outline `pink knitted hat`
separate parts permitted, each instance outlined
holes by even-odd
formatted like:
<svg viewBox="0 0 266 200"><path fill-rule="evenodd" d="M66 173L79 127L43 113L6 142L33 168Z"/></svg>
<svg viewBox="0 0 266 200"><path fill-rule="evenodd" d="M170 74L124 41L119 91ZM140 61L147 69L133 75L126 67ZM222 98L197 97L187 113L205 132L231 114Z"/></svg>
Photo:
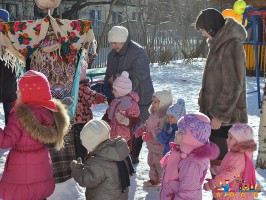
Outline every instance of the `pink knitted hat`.
<svg viewBox="0 0 266 200"><path fill-rule="evenodd" d="M113 83L113 88L117 90L119 95L121 96L121 97L126 95L130 93L132 90L132 83L130 79L129 78L129 73L125 71L123 71L120 76L117 77Z"/></svg>
<svg viewBox="0 0 266 200"><path fill-rule="evenodd" d="M205 145L207 143L211 133L211 129L210 120L207 116L202 113L198 112L193 114L188 114L181 118L178 122L178 127L181 131L182 136L183 134L183 139L180 145L181 155L182 158L186 158L188 153L189 154L195 149Z"/></svg>
<svg viewBox="0 0 266 200"><path fill-rule="evenodd" d="M253 134L254 134L252 129L249 125L245 124L238 123L234 125L229 129L229 131L228 132L232 134L234 137L239 143L248 141L253 140Z"/></svg>

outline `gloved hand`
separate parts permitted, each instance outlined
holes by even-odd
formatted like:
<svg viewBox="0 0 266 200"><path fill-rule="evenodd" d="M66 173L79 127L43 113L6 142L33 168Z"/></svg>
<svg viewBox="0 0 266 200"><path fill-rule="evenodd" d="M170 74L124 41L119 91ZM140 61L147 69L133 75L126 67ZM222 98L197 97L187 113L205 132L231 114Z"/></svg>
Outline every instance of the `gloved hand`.
<svg viewBox="0 0 266 200"><path fill-rule="evenodd" d="M106 99L106 97L105 96L101 94L97 94L96 96L96 100L97 104L104 103L105 103Z"/></svg>
<svg viewBox="0 0 266 200"><path fill-rule="evenodd" d="M76 160L72 160L70 164L71 169L74 169L80 166L83 166L82 161L82 159L80 157Z"/></svg>
<svg viewBox="0 0 266 200"><path fill-rule="evenodd" d="M135 138L137 138L141 136L142 136L142 135L144 131L143 129L139 127L139 129L138 127L135 133Z"/></svg>
<svg viewBox="0 0 266 200"><path fill-rule="evenodd" d="M152 133L147 132L143 132L143 133L142 137L143 141L148 142L152 140L153 138L153 137Z"/></svg>
<svg viewBox="0 0 266 200"><path fill-rule="evenodd" d="M118 123L123 125L128 126L129 124L129 118L128 118L120 113L119 112L115 114L115 117Z"/></svg>
<svg viewBox="0 0 266 200"><path fill-rule="evenodd" d="M204 183L203 188L205 191L209 191L215 189L216 188L215 184L214 184L212 179L206 179L207 181L207 183Z"/></svg>
<svg viewBox="0 0 266 200"><path fill-rule="evenodd" d="M70 107L74 102L72 98L70 97L65 97L62 101L62 102L66 107Z"/></svg>

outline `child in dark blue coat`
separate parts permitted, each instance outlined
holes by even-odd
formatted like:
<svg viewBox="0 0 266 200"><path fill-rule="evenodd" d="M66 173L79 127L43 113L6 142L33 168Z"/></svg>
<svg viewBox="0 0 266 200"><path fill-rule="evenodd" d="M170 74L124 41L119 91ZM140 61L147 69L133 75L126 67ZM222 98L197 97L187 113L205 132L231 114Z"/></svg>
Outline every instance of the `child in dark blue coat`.
<svg viewBox="0 0 266 200"><path fill-rule="evenodd" d="M178 129L177 125L177 121L183 116L186 114L185 103L184 99L180 98L179 98L175 104L171 105L168 109L166 114L167 116L167 121L163 129L157 136L157 138L164 146L163 156L168 152L170 151L170 147L169 144L170 142L174 142L175 134L175 133Z"/></svg>

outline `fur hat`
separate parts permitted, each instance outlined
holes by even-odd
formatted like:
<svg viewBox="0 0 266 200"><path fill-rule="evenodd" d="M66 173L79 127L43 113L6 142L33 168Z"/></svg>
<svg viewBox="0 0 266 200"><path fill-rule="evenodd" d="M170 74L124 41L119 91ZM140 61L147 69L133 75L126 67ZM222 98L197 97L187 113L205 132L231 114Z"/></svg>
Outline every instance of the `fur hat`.
<svg viewBox="0 0 266 200"><path fill-rule="evenodd" d="M103 120L91 120L87 123L86 123L82 130L80 134L80 138L82 142L82 144L88 151L89 152L94 151L99 144L106 140L110 138L110 126Z"/></svg>
<svg viewBox="0 0 266 200"><path fill-rule="evenodd" d="M170 106L167 111L166 114L169 114L175 116L175 117L177 121L183 116L186 114L185 102L184 99L180 98L179 98L176 103Z"/></svg>
<svg viewBox="0 0 266 200"><path fill-rule="evenodd" d="M5 22L9 22L9 12L8 11L4 9L0 9L0 19L4 20Z"/></svg>
<svg viewBox="0 0 266 200"><path fill-rule="evenodd" d="M183 136L182 143L181 141L180 148L181 152L181 157L184 158L195 149L205 145L207 143L211 133L211 129L210 120L205 114L198 112L197 113L189 114L186 115L179 120L177 124L179 129L180 129Z"/></svg>
<svg viewBox="0 0 266 200"><path fill-rule="evenodd" d="M232 134L236 140L240 143L242 142L246 142L252 140L253 140L253 134L254 134L252 129L249 125L245 124L238 123L234 125L230 128L228 132Z"/></svg>
<svg viewBox="0 0 266 200"><path fill-rule="evenodd" d="M114 42L118 42L125 43L127 40L129 34L127 28L126 28L122 26L113 26L111 30L109 31L108 35L108 39L109 43Z"/></svg>
<svg viewBox="0 0 266 200"><path fill-rule="evenodd" d="M168 108L171 105L173 100L171 91L169 90L161 90L163 91L158 91L153 94L153 96L155 96L160 102L160 108L167 106Z"/></svg>
<svg viewBox="0 0 266 200"><path fill-rule="evenodd" d="M214 37L219 30L224 26L225 22L225 20L220 11L217 10L213 8L207 8L209 9L202 10L198 17L197 16L196 25L196 29L198 30L202 29L206 31L211 37Z"/></svg>
<svg viewBox="0 0 266 200"><path fill-rule="evenodd" d="M39 105L49 109L53 111L57 111L56 105L55 104L52 100L52 96L50 90L50 86L48 81L46 77L43 73L32 70L28 70L23 76L20 80L18 84L21 95L21 99L24 104L28 104L27 103L35 105Z"/></svg>
<svg viewBox="0 0 266 200"><path fill-rule="evenodd" d="M119 95L121 96L121 97L126 95L130 93L132 90L132 83L130 79L129 78L129 73L127 71L123 71L120 76L119 76L114 80L113 84L113 88L117 90Z"/></svg>

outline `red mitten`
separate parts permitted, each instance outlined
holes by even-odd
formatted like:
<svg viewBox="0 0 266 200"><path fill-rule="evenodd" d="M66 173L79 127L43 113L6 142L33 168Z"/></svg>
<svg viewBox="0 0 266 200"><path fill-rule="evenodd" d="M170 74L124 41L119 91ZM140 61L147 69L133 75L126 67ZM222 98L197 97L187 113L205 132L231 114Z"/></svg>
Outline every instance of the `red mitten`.
<svg viewBox="0 0 266 200"><path fill-rule="evenodd" d="M97 94L96 97L96 102L97 104L104 103L105 103L106 99L106 97L105 96L101 94Z"/></svg>
<svg viewBox="0 0 266 200"><path fill-rule="evenodd" d="M142 137L143 141L148 142L152 140L153 138L153 137L152 133L147 132L143 132L143 136Z"/></svg>
<svg viewBox="0 0 266 200"><path fill-rule="evenodd" d="M206 179L207 181L207 183L204 183L203 188L205 191L209 191L215 189L216 188L215 184L214 184L212 179Z"/></svg>
<svg viewBox="0 0 266 200"><path fill-rule="evenodd" d="M142 135L144 131L143 129L139 127L139 129L138 127L135 133L135 138L137 138L141 136L142 136Z"/></svg>

